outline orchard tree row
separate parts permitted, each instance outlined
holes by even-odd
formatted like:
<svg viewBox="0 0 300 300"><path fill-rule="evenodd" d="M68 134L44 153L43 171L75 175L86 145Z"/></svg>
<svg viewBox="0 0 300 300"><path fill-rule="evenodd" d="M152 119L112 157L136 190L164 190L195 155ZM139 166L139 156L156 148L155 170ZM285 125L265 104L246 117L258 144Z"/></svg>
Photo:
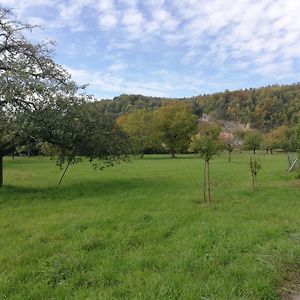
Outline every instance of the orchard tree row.
<svg viewBox="0 0 300 300"><path fill-rule="evenodd" d="M285 152L295 152L298 148L299 133L297 125L294 127L282 126L270 131L267 133L263 133L256 129L237 128L228 133L216 122L207 122L199 121L199 118L194 114L190 104L183 102L167 102L155 110L146 110L140 109L120 116L117 120L118 125L129 135L133 149L143 157L145 153L160 153L169 152L173 158L176 153L182 153L193 152L191 144L195 135L197 136L202 130L206 123L215 123L219 128L219 139L223 146L223 149L227 150L229 155L229 162L231 159L231 153L234 149L239 150L252 150L254 154L260 149L265 150L267 154L273 154L273 151L279 149Z"/></svg>

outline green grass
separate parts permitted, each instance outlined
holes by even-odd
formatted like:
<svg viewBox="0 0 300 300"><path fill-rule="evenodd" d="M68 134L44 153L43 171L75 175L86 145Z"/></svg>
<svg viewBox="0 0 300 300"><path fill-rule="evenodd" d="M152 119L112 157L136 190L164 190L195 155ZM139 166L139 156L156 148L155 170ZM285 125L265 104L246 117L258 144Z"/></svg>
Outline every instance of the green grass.
<svg viewBox="0 0 300 300"><path fill-rule="evenodd" d="M137 160L102 171L96 171L86 162L71 167L60 187L56 187L61 171L48 158L18 158L5 160L5 176L6 186L0 190L0 298L9 299L279 299L278 293L287 275L287 270L300 270L300 183L294 179L295 174L286 174L287 159L284 155L260 156L263 169L259 173L259 191L252 193L248 163L248 154L235 154L229 164L225 155L216 158L211 162L213 204L209 207L202 203L202 185L203 163L201 159L190 156L181 156L176 159L170 159L166 156L148 156L143 160Z"/></svg>

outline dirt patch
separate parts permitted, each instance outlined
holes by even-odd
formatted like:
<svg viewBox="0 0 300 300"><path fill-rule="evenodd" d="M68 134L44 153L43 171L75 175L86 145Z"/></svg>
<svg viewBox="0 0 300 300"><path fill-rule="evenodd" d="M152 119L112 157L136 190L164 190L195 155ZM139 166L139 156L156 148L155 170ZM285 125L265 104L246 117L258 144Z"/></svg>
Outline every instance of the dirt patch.
<svg viewBox="0 0 300 300"><path fill-rule="evenodd" d="M278 291L278 292L280 299L285 300L300 300L300 264L295 264L297 265L290 265L285 268L285 275L284 277L279 284Z"/></svg>

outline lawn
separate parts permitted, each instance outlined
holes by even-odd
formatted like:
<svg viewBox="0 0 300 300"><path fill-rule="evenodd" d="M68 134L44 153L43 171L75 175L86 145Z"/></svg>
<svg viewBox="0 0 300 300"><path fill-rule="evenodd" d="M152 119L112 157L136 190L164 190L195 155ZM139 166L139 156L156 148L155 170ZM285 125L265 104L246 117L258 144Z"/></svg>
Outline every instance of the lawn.
<svg viewBox="0 0 300 300"><path fill-rule="evenodd" d="M61 172L49 158L5 158L5 187L0 190L0 299L279 299L279 295L296 288L292 283L299 284L300 266L300 181L295 180L295 174L287 174L287 157L281 154L261 156L262 169L258 175L259 191L252 192L248 164L249 154L234 154L230 164L224 154L211 161L212 189L213 204L209 207L202 203L203 161L190 155L171 159L167 156L147 156L143 159L133 159L131 163L123 164L102 171L94 171L87 161L70 168L61 186L56 186Z"/></svg>

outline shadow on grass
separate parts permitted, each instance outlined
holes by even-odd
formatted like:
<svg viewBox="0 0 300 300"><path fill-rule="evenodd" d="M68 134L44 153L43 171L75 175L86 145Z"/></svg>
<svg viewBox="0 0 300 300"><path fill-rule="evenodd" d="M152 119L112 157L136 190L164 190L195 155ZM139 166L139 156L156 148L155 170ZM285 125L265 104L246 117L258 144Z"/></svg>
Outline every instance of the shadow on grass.
<svg viewBox="0 0 300 300"><path fill-rule="evenodd" d="M167 154L163 155L155 156L149 155L145 155L143 159L139 158L139 159L144 160L168 160L172 161L188 159L193 159L197 158L197 156L193 154L187 155L189 154L183 155L176 155L176 157L174 158Z"/></svg>
<svg viewBox="0 0 300 300"><path fill-rule="evenodd" d="M137 195L138 193L149 194L158 193L165 190L165 187L169 180L160 178L159 180L149 179L141 179L134 178L130 179L113 179L98 181L94 180L90 181L84 181L80 183L68 184L63 184L60 186L52 186L35 188L30 186L26 187L9 185L5 186L0 189L0 205L12 200L17 201L25 201L30 200L34 201L39 200L77 200L81 198L96 197L108 197L118 195L120 199L125 194L128 199L128 194Z"/></svg>

